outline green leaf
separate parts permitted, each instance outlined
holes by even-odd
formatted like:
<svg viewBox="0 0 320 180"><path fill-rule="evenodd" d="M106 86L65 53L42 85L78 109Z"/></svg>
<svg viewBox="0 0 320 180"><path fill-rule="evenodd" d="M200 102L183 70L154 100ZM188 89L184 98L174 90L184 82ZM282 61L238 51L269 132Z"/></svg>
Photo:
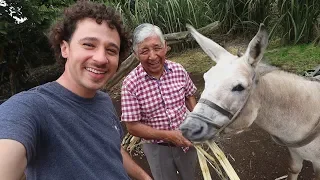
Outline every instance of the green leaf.
<svg viewBox="0 0 320 180"><path fill-rule="evenodd" d="M0 29L0 33L4 35L7 35L7 32L3 30Z"/></svg>

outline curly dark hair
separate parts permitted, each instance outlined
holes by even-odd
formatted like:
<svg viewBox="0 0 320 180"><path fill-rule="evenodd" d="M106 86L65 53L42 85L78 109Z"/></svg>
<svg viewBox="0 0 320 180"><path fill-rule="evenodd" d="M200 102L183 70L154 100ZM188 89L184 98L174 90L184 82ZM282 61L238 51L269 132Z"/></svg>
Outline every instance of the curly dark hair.
<svg viewBox="0 0 320 180"><path fill-rule="evenodd" d="M100 24L104 21L108 23L109 27L112 29L116 28L119 34L120 38L120 42L119 67L122 62L127 56L129 52L131 44L130 41L130 35L123 25L123 21L117 11L112 7L107 6L101 3L92 2L88 1L77 1L76 3L65 9L62 18L57 20L51 27L49 31L48 37L55 55L57 62L61 65L65 65L66 59L62 57L61 52L60 45L63 40L70 42L73 34L79 21L85 18L90 18L95 19L98 24Z"/></svg>

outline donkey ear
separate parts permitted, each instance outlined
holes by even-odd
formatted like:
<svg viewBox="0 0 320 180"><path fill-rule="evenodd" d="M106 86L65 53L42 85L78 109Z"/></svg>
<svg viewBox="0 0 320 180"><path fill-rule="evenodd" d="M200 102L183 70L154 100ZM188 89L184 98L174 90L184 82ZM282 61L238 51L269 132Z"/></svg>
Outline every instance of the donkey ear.
<svg viewBox="0 0 320 180"><path fill-rule="evenodd" d="M223 58L227 58L231 57L234 58L234 56L222 47L210 39L206 37L201 34L195 29L191 25L187 24L186 26L188 30L200 46L207 55L213 60L217 63L217 62Z"/></svg>
<svg viewBox="0 0 320 180"><path fill-rule="evenodd" d="M259 30L255 36L250 42L244 56L248 58L247 59L248 63L252 65L254 67L257 65L262 58L266 48L268 44L268 34L264 24L261 23L259 29Z"/></svg>

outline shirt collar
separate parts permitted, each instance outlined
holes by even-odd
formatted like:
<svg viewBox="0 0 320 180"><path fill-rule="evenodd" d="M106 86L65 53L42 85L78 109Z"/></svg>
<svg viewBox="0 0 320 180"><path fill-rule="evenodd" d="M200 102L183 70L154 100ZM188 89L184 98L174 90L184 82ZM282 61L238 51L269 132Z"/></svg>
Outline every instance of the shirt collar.
<svg viewBox="0 0 320 180"><path fill-rule="evenodd" d="M147 79L154 79L154 77L153 77L148 74L147 73L143 68L140 62L139 66L138 73L142 75L142 77L145 77ZM167 73L171 73L172 71L172 67L171 69L170 65L166 59L164 65L165 74Z"/></svg>

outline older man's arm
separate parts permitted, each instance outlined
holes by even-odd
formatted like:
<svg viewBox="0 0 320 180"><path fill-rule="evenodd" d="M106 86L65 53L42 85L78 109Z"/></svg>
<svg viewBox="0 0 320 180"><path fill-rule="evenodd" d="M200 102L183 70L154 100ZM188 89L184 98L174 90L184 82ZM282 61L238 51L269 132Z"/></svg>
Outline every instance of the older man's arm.
<svg viewBox="0 0 320 180"><path fill-rule="evenodd" d="M0 180L18 180L22 177L27 164L26 151L24 146L19 142L14 140L6 139L0 139Z"/></svg>
<svg viewBox="0 0 320 180"><path fill-rule="evenodd" d="M186 97L186 105L189 111L192 112L194 108L197 103L194 95Z"/></svg>
<svg viewBox="0 0 320 180"><path fill-rule="evenodd" d="M185 138L179 130L160 130L153 128L138 121L133 121L135 122L125 122L128 132L133 135L139 137L146 139L161 140L174 143L175 145L180 146L186 147L187 146L192 146L192 144L189 140Z"/></svg>

